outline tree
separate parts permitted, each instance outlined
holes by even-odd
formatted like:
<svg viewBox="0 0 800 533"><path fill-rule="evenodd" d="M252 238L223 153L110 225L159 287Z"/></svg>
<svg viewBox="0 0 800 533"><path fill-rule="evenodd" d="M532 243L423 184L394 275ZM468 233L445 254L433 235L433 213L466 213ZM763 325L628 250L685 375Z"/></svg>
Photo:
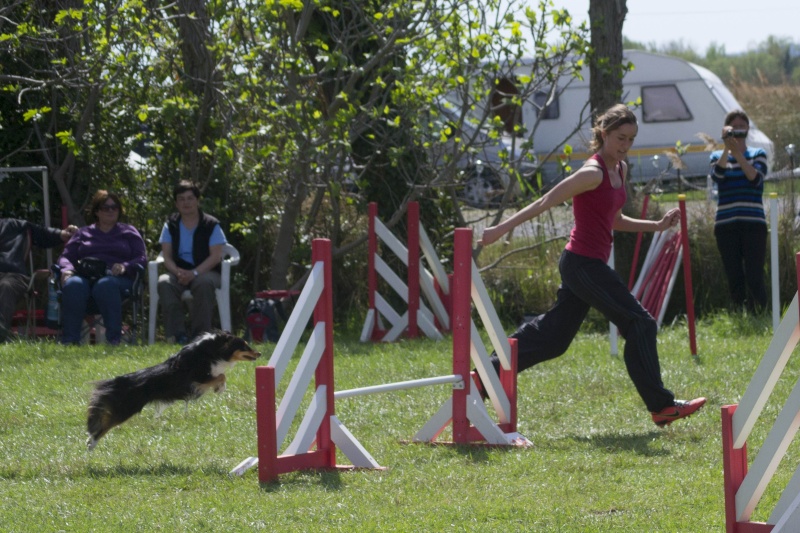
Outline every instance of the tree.
<svg viewBox="0 0 800 533"><path fill-rule="evenodd" d="M572 31L567 14L542 1L538 10L527 9L525 23L514 20L513 8L490 17L498 7L496 1L477 7L461 2L434 4L399 4L335 2L319 4L268 3L269 10L246 33L255 37L249 45L261 62L248 67L248 71L279 90L270 101L272 106L264 120L272 125L270 144L289 148L290 159L274 158L271 198L282 206L277 217L269 285L278 288L290 282L289 271L299 244L300 250L319 226L334 240L334 257L363 242L364 233L347 237L338 222L343 191L355 184L361 193L355 207L363 209L363 201L377 200L388 214L390 226L401 221L407 202L414 199L432 203L423 213L440 223L429 226L446 228L463 221L457 211L454 223L440 218L447 205L458 206L458 189L464 164L488 144L496 144L504 126L488 103L500 79L514 79L511 85L520 88L507 98L515 106L538 93L555 96L559 77L581 68L576 52L586 48L580 33ZM508 191L517 183L520 161L532 154L532 136L539 121L530 126L516 124L515 138L519 140L514 151L502 153L497 170L511 175ZM510 73L524 54L522 32L526 26L539 41L525 80ZM561 35L561 41L552 47L543 43L549 32ZM322 223L326 213L332 215L332 223ZM280 86L266 80L286 80Z"/></svg>
<svg viewBox="0 0 800 533"><path fill-rule="evenodd" d="M590 0L589 9L589 15L591 23L591 38L592 54L589 62L590 68L590 99L592 112L595 116L611 106L621 101L623 86L622 79L627 68L623 63L623 45L622 30L627 11L626 0Z"/></svg>
<svg viewBox="0 0 800 533"><path fill-rule="evenodd" d="M96 188L115 188L128 199L130 220L142 230L153 251L163 217L171 210L170 191L177 178L190 178L202 184L205 209L222 219L229 239L244 252L240 284L261 290L260 276L267 276L270 288L288 287L304 274L311 237L324 236L334 240L334 255L340 259L364 242L366 226L357 223L369 200L379 201L389 225L400 225L409 200L424 202L427 227L436 232L442 242L455 225L465 223L460 211L464 177L487 147L498 147L501 136L511 139L490 163L506 180L499 213L514 200L514 190L528 190L533 175L522 175L526 164L534 162L534 136L540 120L518 121L514 109L529 100L544 106L558 95L560 78L579 72L586 28L572 28L568 14L547 0L523 11L521 2L443 0L421 3L338 0L181 0L170 4L149 0L83 2L79 0L17 0L0 7L0 111L4 120L5 164L47 164L73 221L81 223L80 208ZM135 167L127 162L132 149L143 158ZM536 46L525 50L524 33L528 31Z"/></svg>

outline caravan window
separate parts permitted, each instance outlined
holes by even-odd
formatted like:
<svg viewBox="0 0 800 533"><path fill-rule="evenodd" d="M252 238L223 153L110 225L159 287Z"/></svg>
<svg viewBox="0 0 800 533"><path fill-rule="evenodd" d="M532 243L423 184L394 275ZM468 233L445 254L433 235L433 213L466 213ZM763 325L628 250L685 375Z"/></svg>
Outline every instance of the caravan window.
<svg viewBox="0 0 800 533"><path fill-rule="evenodd" d="M692 116L676 85L660 85L654 86L642 87L641 91L642 101L642 112L644 122L655 122L682 121L691 120Z"/></svg>
<svg viewBox="0 0 800 533"><path fill-rule="evenodd" d="M509 134L515 135L515 125L522 124L522 107L511 102L514 97L519 96L519 91L513 80L506 78L501 78L496 81L491 94L491 112L493 117L499 117L502 121L504 125L504 131Z"/></svg>
<svg viewBox="0 0 800 533"><path fill-rule="evenodd" d="M552 102L548 105L546 105L548 97L548 93L540 91L537 91L534 95L533 101L537 114L537 118L541 118L543 120L558 119L560 114L559 107L558 95L556 94Z"/></svg>

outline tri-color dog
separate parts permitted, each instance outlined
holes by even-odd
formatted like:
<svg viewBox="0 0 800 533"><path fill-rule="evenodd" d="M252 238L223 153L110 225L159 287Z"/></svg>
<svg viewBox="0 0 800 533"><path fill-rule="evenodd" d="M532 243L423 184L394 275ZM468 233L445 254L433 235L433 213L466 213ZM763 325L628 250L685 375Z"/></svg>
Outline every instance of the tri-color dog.
<svg viewBox="0 0 800 533"><path fill-rule="evenodd" d="M197 399L209 390L219 393L225 389L226 377L224 373L238 361L255 361L261 354L249 346L247 342L226 332L216 331L200 335L189 344L160 364L110 379L97 382L89 403L87 426L89 437L87 441L88 450L92 450L100 439L110 430L141 411L147 403L155 402L167 404L180 400L188 401Z"/></svg>

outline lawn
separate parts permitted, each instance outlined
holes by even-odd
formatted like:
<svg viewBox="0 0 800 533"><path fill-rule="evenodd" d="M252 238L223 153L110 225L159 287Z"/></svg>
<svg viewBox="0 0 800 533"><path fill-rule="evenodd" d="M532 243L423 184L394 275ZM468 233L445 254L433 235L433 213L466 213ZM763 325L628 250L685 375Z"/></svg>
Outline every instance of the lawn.
<svg viewBox="0 0 800 533"><path fill-rule="evenodd" d="M725 523L720 435L720 406L738 402L770 340L770 320L725 314L698 324L699 358L690 356L685 324L667 327L658 335L664 381L681 398L708 396L709 404L697 414L662 431L651 422L626 373L622 358L610 355L607 335L582 331L566 355L520 374L519 430L535 444L531 449L513 449L405 444L448 396L446 385L337 401L336 414L385 471L299 472L281 476L277 483L260 485L255 469L238 478L227 473L246 456L256 455L254 365L241 363L228 373L228 391L185 406L177 403L157 418L151 407L105 437L91 454L85 449L85 416L91 381L127 372L164 360L172 347L63 347L47 342L0 345L3 369L0 393L0 433L5 459L0 469L0 530L17 532L44 531L495 531L723 531ZM448 341L408 340L389 345L360 344L352 334L336 334L336 389L451 373ZM799 445L794 442L752 519L765 521L800 459ZM762 417L771 422L787 397L800 367L799 361L792 361ZM759 424L748 442L752 461L769 427ZM261 364L266 364L274 344L264 344Z"/></svg>

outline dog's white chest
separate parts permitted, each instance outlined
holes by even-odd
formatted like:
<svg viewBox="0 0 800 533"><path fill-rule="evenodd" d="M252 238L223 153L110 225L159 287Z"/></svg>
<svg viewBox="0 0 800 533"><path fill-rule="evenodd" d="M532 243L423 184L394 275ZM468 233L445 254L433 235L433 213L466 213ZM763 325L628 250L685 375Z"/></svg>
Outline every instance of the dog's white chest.
<svg viewBox="0 0 800 533"><path fill-rule="evenodd" d="M216 377L223 374L236 363L233 362L221 361L211 366L211 373L212 377Z"/></svg>

